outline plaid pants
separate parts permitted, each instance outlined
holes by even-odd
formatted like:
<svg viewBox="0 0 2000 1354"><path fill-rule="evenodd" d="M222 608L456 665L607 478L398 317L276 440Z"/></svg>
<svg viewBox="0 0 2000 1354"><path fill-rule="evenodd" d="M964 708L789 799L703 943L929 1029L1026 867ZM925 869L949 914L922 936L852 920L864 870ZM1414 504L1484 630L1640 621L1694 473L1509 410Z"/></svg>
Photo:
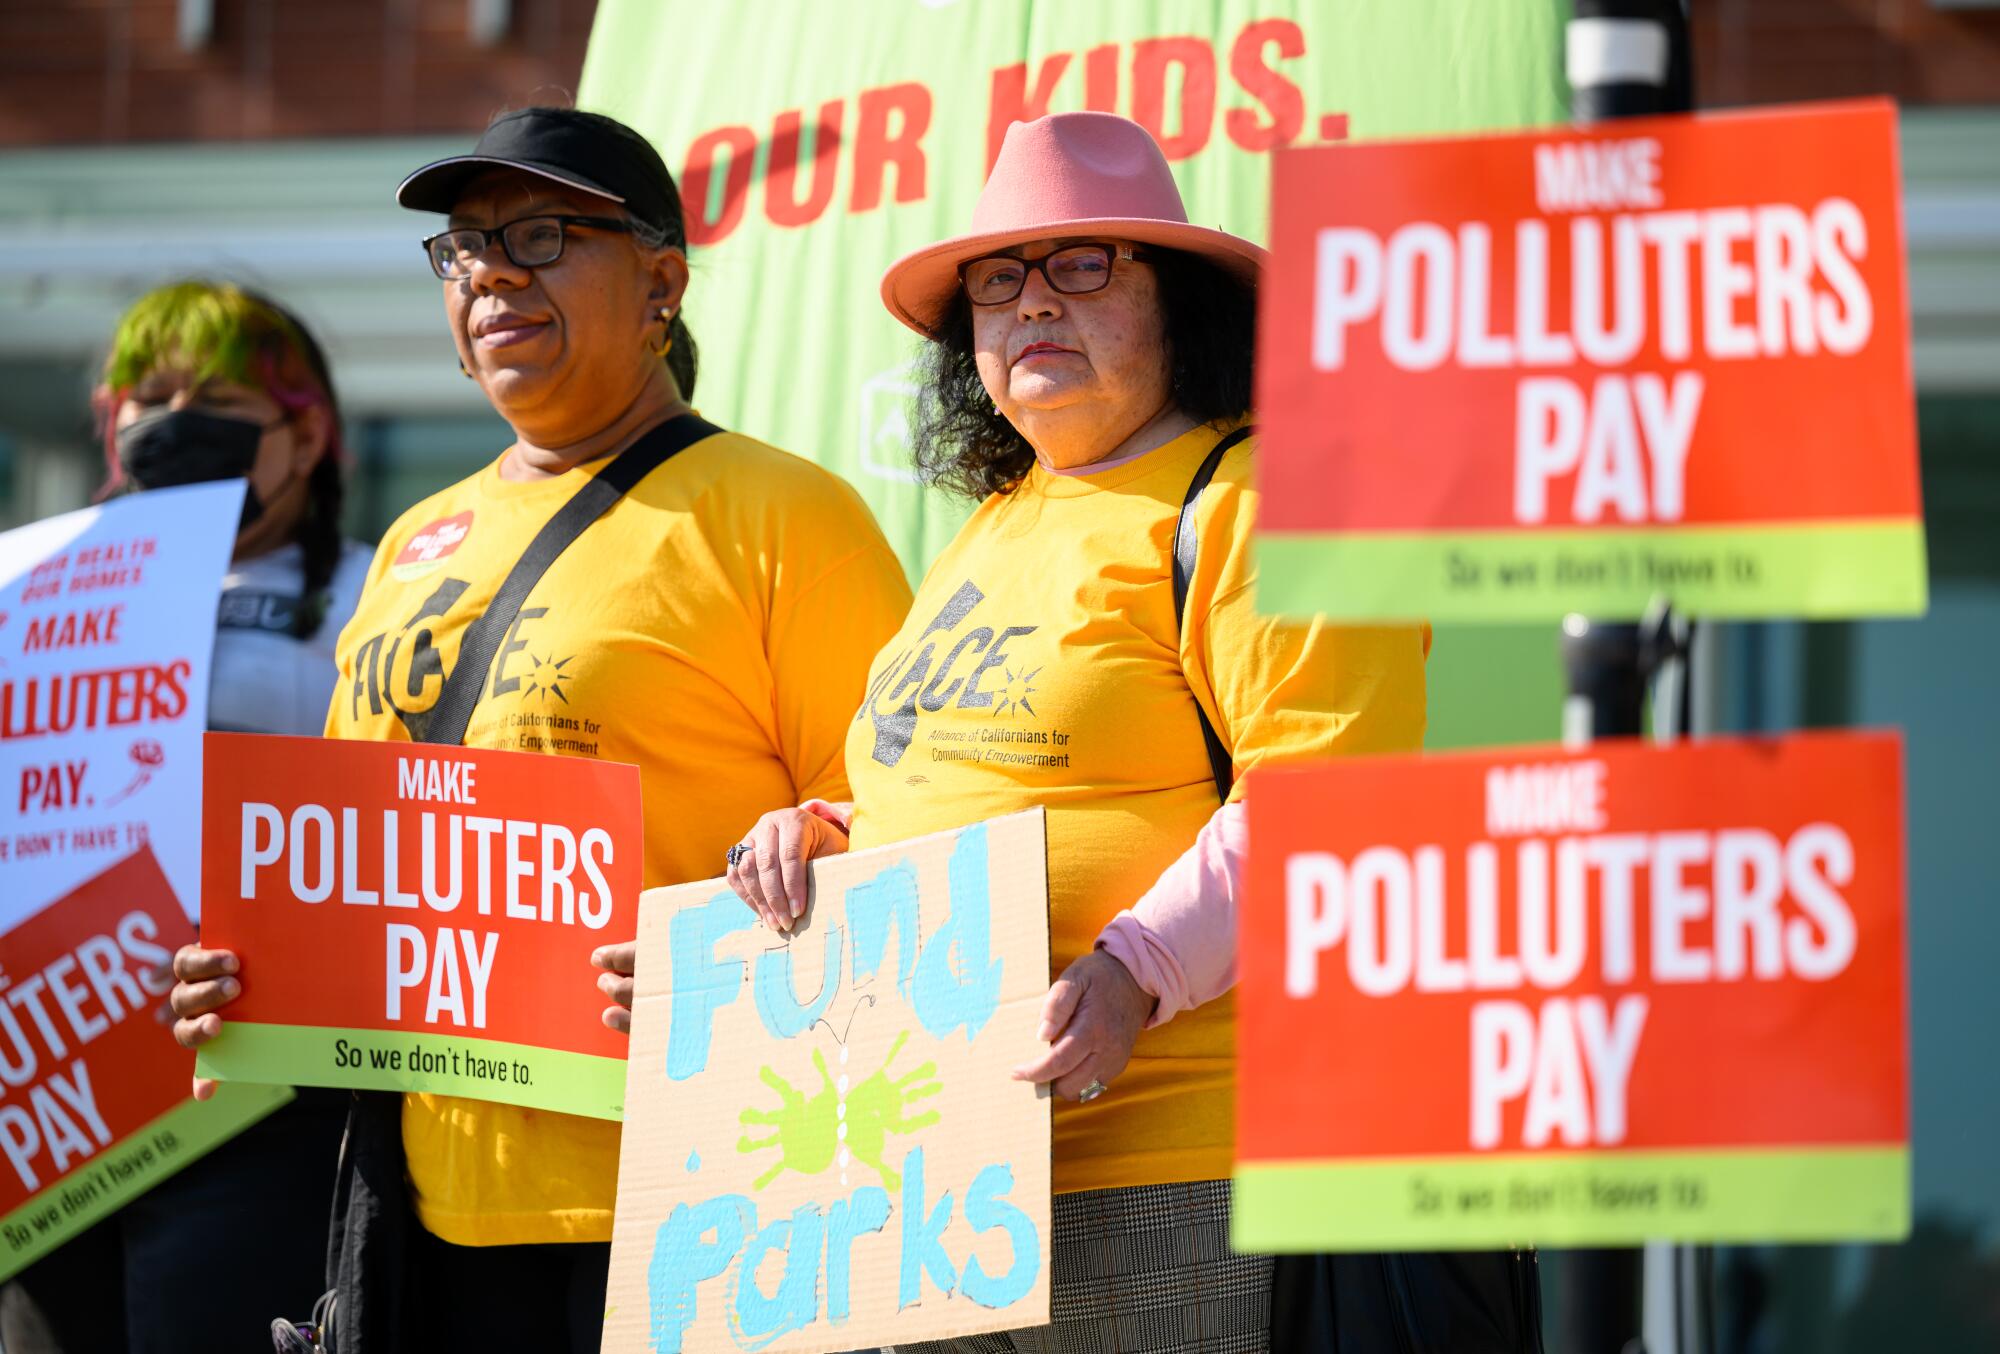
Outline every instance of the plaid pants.
<svg viewBox="0 0 2000 1354"><path fill-rule="evenodd" d="M1216 1354L1267 1354L1269 1347L1272 1258L1235 1254L1228 1245L1230 1182L1208 1181L1063 1194L1054 1197L1050 1325L896 1347L892 1354Z"/></svg>

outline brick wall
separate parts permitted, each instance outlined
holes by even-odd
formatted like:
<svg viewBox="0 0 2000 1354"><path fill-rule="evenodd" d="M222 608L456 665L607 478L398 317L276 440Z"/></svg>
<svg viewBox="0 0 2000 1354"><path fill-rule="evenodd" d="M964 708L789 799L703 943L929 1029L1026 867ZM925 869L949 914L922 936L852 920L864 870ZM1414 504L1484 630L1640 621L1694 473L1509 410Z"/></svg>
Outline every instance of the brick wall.
<svg viewBox="0 0 2000 1354"><path fill-rule="evenodd" d="M1713 107L1887 93L1911 104L2000 103L2000 8L1935 9L1929 0L1693 0L1692 45L1697 102Z"/></svg>
<svg viewBox="0 0 2000 1354"><path fill-rule="evenodd" d="M214 0L213 36L199 51L181 51L176 34L178 0L0 0L0 146L463 132L481 127L496 110L575 90L595 0L513 0L509 30L496 46L477 47L469 35L472 0ZM1694 0L1693 40L1698 99L1710 107L1888 92L1911 103L2000 103L2000 9L1939 10L1927 0Z"/></svg>
<svg viewBox="0 0 2000 1354"><path fill-rule="evenodd" d="M477 47L470 36L471 0L213 0L213 34L200 50L182 51L177 38L177 0L0 0L0 145L252 139L455 132L481 128L495 111L529 102L566 99L578 83L595 0L514 0L507 32L493 47Z"/></svg>

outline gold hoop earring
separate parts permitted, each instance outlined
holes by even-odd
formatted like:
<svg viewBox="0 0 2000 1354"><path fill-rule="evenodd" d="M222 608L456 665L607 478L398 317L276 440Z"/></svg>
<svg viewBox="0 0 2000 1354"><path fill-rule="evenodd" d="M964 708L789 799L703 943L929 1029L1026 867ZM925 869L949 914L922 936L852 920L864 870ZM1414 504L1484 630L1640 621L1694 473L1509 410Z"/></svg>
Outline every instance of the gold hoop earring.
<svg viewBox="0 0 2000 1354"><path fill-rule="evenodd" d="M462 375L469 380L476 379L473 373L469 370L461 359L458 364L459 369Z"/></svg>
<svg viewBox="0 0 2000 1354"><path fill-rule="evenodd" d="M671 351L674 340L671 330L673 311L663 307L659 312L664 327L662 343L657 346L647 343L648 350L656 357L663 358Z"/></svg>

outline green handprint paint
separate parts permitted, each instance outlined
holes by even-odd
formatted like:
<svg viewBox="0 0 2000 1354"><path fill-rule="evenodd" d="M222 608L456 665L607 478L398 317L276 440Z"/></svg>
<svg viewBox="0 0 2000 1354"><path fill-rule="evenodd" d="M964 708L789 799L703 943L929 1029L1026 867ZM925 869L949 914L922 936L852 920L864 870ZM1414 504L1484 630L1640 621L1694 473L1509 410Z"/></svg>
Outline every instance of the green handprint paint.
<svg viewBox="0 0 2000 1354"><path fill-rule="evenodd" d="M875 1169L886 1187L894 1190L900 1186L900 1175L882 1160L888 1133L907 1134L940 1121L940 1113L935 1108L911 1115L906 1112L911 1103L941 1094L935 1061L928 1061L892 1082L887 1070L910 1035L907 1030L898 1035L880 1069L856 1086L847 1101L847 1144L854 1158Z"/></svg>
<svg viewBox="0 0 2000 1354"><path fill-rule="evenodd" d="M837 1145L837 1113L838 1095L820 1050L814 1049L813 1059L822 1079L821 1089L809 1099L767 1064L760 1069L760 1079L780 1096L780 1107L774 1111L746 1107L738 1117L743 1126L761 1125L776 1129L770 1136L758 1140L746 1132L739 1140L737 1151L745 1154L776 1145L779 1151L779 1160L753 1182L753 1188L761 1190L786 1169L809 1175L823 1173L832 1163Z"/></svg>
<svg viewBox="0 0 2000 1354"><path fill-rule="evenodd" d="M880 1067L843 1097L818 1049L812 1055L821 1079L820 1089L808 1097L768 1065L760 1069L760 1078L777 1094L781 1103L775 1111L748 1107L738 1116L741 1125L769 1127L775 1131L762 1139L745 1132L736 1149L745 1154L776 1146L778 1160L752 1183L760 1191L787 1169L803 1175L820 1175L832 1167L844 1142L851 1157L873 1168L888 1189L900 1188L900 1175L883 1160L888 1134L907 1134L940 1121L936 1109L909 1113L912 1103L941 1094L935 1062L928 1061L892 1081L888 1070L910 1035L907 1030L899 1034Z"/></svg>

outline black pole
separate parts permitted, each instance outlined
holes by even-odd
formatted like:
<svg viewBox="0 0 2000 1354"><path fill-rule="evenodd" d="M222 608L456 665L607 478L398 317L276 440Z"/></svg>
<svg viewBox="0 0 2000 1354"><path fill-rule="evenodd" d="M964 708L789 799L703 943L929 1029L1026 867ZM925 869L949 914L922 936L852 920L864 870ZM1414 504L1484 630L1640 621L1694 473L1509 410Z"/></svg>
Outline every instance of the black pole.
<svg viewBox="0 0 2000 1354"><path fill-rule="evenodd" d="M1586 124L1615 118L1684 111L1692 105L1687 23L1680 0L1576 0L1564 39L1574 122ZM1562 651L1570 698L1563 721L1566 741L1637 735L1642 731L1645 691L1660 658L1657 634L1632 623L1604 623L1573 616L1564 625ZM1553 1300L1551 1354L1615 1354L1641 1350L1642 1252L1633 1248L1550 1252L1545 1258Z"/></svg>
<svg viewBox="0 0 2000 1354"><path fill-rule="evenodd" d="M1641 1348L1643 1251L1632 1249L1579 1249L1543 1252L1542 1263L1550 1290L1549 1354L1616 1354ZM1604 623L1573 615L1565 622L1561 646L1570 699L1564 713L1564 738L1568 743L1640 734L1648 672L1640 625L1632 623Z"/></svg>

